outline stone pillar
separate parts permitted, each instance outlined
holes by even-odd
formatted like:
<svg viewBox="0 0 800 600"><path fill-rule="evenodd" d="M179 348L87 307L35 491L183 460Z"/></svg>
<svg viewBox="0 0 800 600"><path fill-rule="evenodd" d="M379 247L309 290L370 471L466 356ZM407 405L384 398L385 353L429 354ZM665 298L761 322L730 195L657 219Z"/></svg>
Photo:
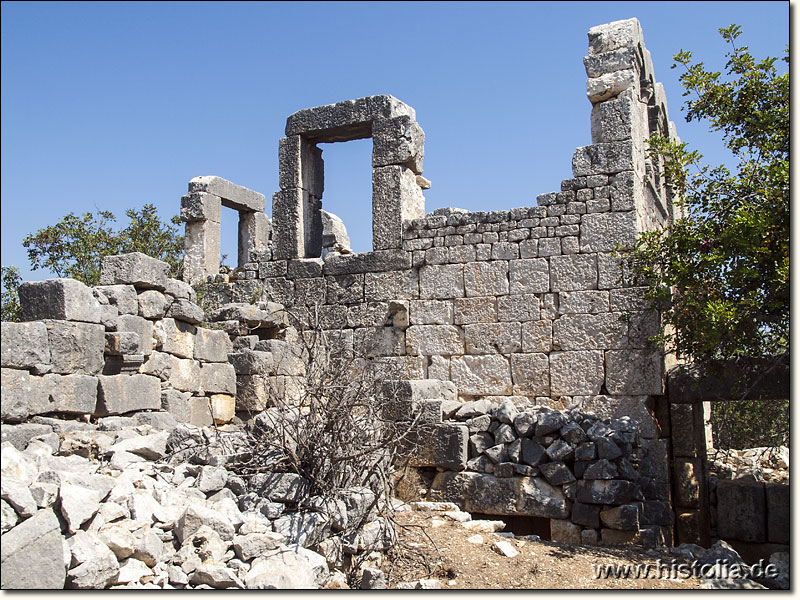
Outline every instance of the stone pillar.
<svg viewBox="0 0 800 600"><path fill-rule="evenodd" d="M220 265L220 232L221 200L219 196L204 192L191 192L181 198L181 219L186 222L184 248L184 280L192 284L204 282L207 275L213 275L218 273Z"/></svg>
<svg viewBox="0 0 800 600"><path fill-rule="evenodd" d="M372 206L373 250L398 249L402 247L402 222L406 220L424 217L424 197L421 189L416 180L416 176L412 170L400 165L373 168L373 191Z"/></svg>
<svg viewBox="0 0 800 600"><path fill-rule="evenodd" d="M238 241L238 265L241 269L247 263L251 262L251 252L265 252L268 248L269 237L271 225L269 219L265 213L261 212L248 212L240 211L239 216Z"/></svg>

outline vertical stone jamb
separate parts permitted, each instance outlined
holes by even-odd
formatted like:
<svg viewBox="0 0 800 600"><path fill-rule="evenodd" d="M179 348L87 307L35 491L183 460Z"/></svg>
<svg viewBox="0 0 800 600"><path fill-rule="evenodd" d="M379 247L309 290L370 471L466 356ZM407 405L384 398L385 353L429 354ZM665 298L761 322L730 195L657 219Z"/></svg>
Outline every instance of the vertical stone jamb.
<svg viewBox="0 0 800 600"><path fill-rule="evenodd" d="M215 274L219 271L221 250L220 235L221 201L220 197L204 192L191 192L181 198L181 218L186 222L184 246L184 280L192 284L201 283L205 281L207 275Z"/></svg>

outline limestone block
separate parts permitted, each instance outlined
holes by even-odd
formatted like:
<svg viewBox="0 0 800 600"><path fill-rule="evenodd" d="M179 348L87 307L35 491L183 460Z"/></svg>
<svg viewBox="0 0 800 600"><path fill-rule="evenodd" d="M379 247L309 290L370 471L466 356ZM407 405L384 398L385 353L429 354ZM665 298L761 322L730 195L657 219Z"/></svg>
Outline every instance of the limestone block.
<svg viewBox="0 0 800 600"><path fill-rule="evenodd" d="M372 301L414 299L419 297L419 284L417 271L410 270L393 271L378 273L365 273L364 289L365 301Z"/></svg>
<svg viewBox="0 0 800 600"><path fill-rule="evenodd" d="M282 340L263 340L256 343L255 348L258 351L268 352L272 354L273 358L275 373L279 375L301 376L306 374L304 358L305 350L301 344ZM332 342L334 338L329 338Z"/></svg>
<svg viewBox="0 0 800 600"><path fill-rule="evenodd" d="M511 354L511 370L514 394L525 396L550 396L550 371L548 355L541 353Z"/></svg>
<svg viewBox="0 0 800 600"><path fill-rule="evenodd" d="M599 174L613 174L633 169L634 159L634 147L631 141L624 141L620 142L603 143L580 147L576 151L573 156L572 163L573 172L575 177Z"/></svg>
<svg viewBox="0 0 800 600"><path fill-rule="evenodd" d="M364 298L364 274L353 274L351 275L336 275L326 277L326 295L328 304L351 304L363 302Z"/></svg>
<svg viewBox="0 0 800 600"><path fill-rule="evenodd" d="M42 379L42 384L49 397L50 407L49 412L53 412L77 415L88 415L95 412L98 390L98 381L97 377L81 374L60 375L56 374L46 374Z"/></svg>
<svg viewBox="0 0 800 600"><path fill-rule="evenodd" d="M702 475L702 468L700 467L698 459L684 458L673 458L673 488L675 492L674 499L677 506L689 508L699 508L700 504L700 483L699 479Z"/></svg>
<svg viewBox="0 0 800 600"><path fill-rule="evenodd" d="M215 275L219 272L221 247L220 230L220 223L216 221L204 220L187 222L185 229L184 250L184 277L190 283L204 283L208 275Z"/></svg>
<svg viewBox="0 0 800 600"><path fill-rule="evenodd" d="M147 290L142 292L138 296L138 315L144 318L153 320L163 318L171 303L171 299L160 292L156 290Z"/></svg>
<svg viewBox="0 0 800 600"><path fill-rule="evenodd" d="M543 352L548 353L553 349L552 336L552 321L546 319L521 323L522 352Z"/></svg>
<svg viewBox="0 0 800 600"><path fill-rule="evenodd" d="M477 323L465 325L463 329L467 354L506 354L521 351L521 328L519 323Z"/></svg>
<svg viewBox="0 0 800 600"><path fill-rule="evenodd" d="M660 436L660 428L654 416L654 400L647 396L629 396L613 397L605 395L596 396L573 396L573 402L580 410L593 413L601 418L611 420L629 416L639 426L639 435L643 438L652 439ZM673 437L673 450L676 439Z"/></svg>
<svg viewBox="0 0 800 600"><path fill-rule="evenodd" d="M647 118L648 114L634 95L634 90L624 91L615 99L597 104L593 107L591 115L591 126L592 142L596 144L603 143L620 142L631 139L638 143L649 135ZM614 78L616 85L625 85L627 82L619 82L618 78L623 72L619 72L612 75L608 75L587 82L587 86L591 87L588 82L598 82L607 78Z"/></svg>
<svg viewBox="0 0 800 600"><path fill-rule="evenodd" d="M322 159L322 152L314 143L299 135L293 135L279 140L279 184L281 189L301 188L320 199L323 195L324 187L324 163Z"/></svg>
<svg viewBox="0 0 800 600"><path fill-rule="evenodd" d="M641 27L639 21L635 17L630 19L620 20L590 28L588 33L589 43L589 52L591 55L600 54L628 47L636 46L643 43L643 37Z"/></svg>
<svg viewBox="0 0 800 600"><path fill-rule="evenodd" d="M166 316L183 322L196 325L205 320L204 312L202 308L190 300L181 298L173 301L168 310Z"/></svg>
<svg viewBox="0 0 800 600"><path fill-rule="evenodd" d="M579 502L575 502L572 507L571 519L573 522L586 527L595 528L600 528L600 518L599 516L601 508L600 506L592 504L586 504Z"/></svg>
<svg viewBox="0 0 800 600"><path fill-rule="evenodd" d="M101 264L100 285L130 284L142 289L156 289L164 292L169 267L167 263L138 252L134 252L120 255L104 257Z"/></svg>
<svg viewBox="0 0 800 600"><path fill-rule="evenodd" d="M468 456L468 428L463 425L440 424L422 426L410 436L410 444L412 448L412 457L410 462L411 466L423 466L436 467L458 471L465 469Z"/></svg>
<svg viewBox="0 0 800 600"><path fill-rule="evenodd" d="M616 530L631 531L639 531L640 517L643 509L641 503L630 503L610 508L606 508L600 512L600 516L603 526Z"/></svg>
<svg viewBox="0 0 800 600"><path fill-rule="evenodd" d="M26 369L50 363L50 351L46 326L41 322L17 322L2 321L2 334L0 338L1 355L0 363L2 367Z"/></svg>
<svg viewBox="0 0 800 600"><path fill-rule="evenodd" d="M420 268L419 276L420 292L420 299L446 299L464 297L464 266L459 264L453 265L426 265Z"/></svg>
<svg viewBox="0 0 800 600"><path fill-rule="evenodd" d="M438 325L453 324L454 320L453 309L453 303L449 301L427 300L418 300L410 303L410 320L413 325Z"/></svg>
<svg viewBox="0 0 800 600"><path fill-rule="evenodd" d="M598 272L597 257L593 255L566 255L550 257L550 289L554 292L591 290L598 288Z"/></svg>
<svg viewBox="0 0 800 600"><path fill-rule="evenodd" d="M209 329L197 326L194 341L194 351L193 355L195 359L206 362L227 362L229 354L233 352L233 345L227 333L223 330Z"/></svg>
<svg viewBox="0 0 800 600"><path fill-rule="evenodd" d="M605 74L595 78L591 78L587 79L587 96L592 104L601 103L620 94L621 92L634 87L638 83L635 71L631 70L623 70ZM602 141L612 141L605 139L595 139L593 136L593 142Z"/></svg>
<svg viewBox="0 0 800 600"><path fill-rule="evenodd" d="M132 332L109 332L105 334L105 343L104 354L109 355L120 356L142 354L142 342L138 333Z"/></svg>
<svg viewBox="0 0 800 600"><path fill-rule="evenodd" d="M204 397L192 396L189 400L190 419L187 423L199 427L205 427L210 426L214 423L208 398Z"/></svg>
<svg viewBox="0 0 800 600"><path fill-rule="evenodd" d="M389 95L377 95L368 97L344 101L333 104L306 109L294 113L287 118L285 134L289 136L301 134L309 140L329 142L345 141L370 137L373 122L378 119L391 119L405 115L415 118L415 112L413 108Z"/></svg>
<svg viewBox="0 0 800 600"><path fill-rule="evenodd" d="M218 196L204 192L195 192L182 196L181 201L181 209L180 216L183 221L190 222L207 220L217 223L221 223L221 200Z"/></svg>
<svg viewBox="0 0 800 600"><path fill-rule="evenodd" d="M205 363L200 365L200 387L205 392L215 394L236 394L236 372L231 364L223 363Z"/></svg>
<svg viewBox="0 0 800 600"><path fill-rule="evenodd" d="M161 409L170 413L179 423L187 423L191 422L192 416L192 412L190 404L191 393L178 391L173 389L166 389L161 391Z"/></svg>
<svg viewBox="0 0 800 600"><path fill-rule="evenodd" d="M581 252L586 253L602 251L614 251L618 246L625 247L631 247L635 242L637 233L635 212L613 212L611 213L599 213L584 215L581 224L581 234L580 238Z"/></svg>
<svg viewBox="0 0 800 600"><path fill-rule="evenodd" d="M553 347L562 350L573 350L596 349L625 348L628 343L628 329L624 313L604 313L600 314L590 314L564 315L553 322Z"/></svg>
<svg viewBox="0 0 800 600"><path fill-rule="evenodd" d="M108 286L98 286L93 289L106 298L110 305L116 307L120 315L138 315L138 297L135 288L131 285L112 285Z"/></svg>
<svg viewBox="0 0 800 600"><path fill-rule="evenodd" d="M764 482L751 482L744 480L723 480L718 482L717 491L717 531L720 538L762 543L767 540L767 511L765 487Z"/></svg>
<svg viewBox="0 0 800 600"><path fill-rule="evenodd" d="M192 286L185 282L177 279L168 278L165 289L165 293L177 299L185 299L193 302L197 302L197 295Z"/></svg>
<svg viewBox="0 0 800 600"><path fill-rule="evenodd" d="M597 314L609 311L609 292L600 290L587 290L583 291L559 292L559 313L564 314Z"/></svg>
<svg viewBox="0 0 800 600"><path fill-rule="evenodd" d="M183 358L193 358L197 327L187 323L170 318L165 318L155 323L154 334L161 351Z"/></svg>
<svg viewBox="0 0 800 600"><path fill-rule="evenodd" d="M215 424L223 424L228 423L235 417L235 397L228 394L214 394L210 396L211 413Z"/></svg>
<svg viewBox="0 0 800 600"><path fill-rule="evenodd" d="M2 582L0 586L4 589L63 589L66 577L66 566L64 556L63 540L58 518L52 509L48 508L39 511L33 516L4 534L0 548L0 558Z"/></svg>
<svg viewBox="0 0 800 600"><path fill-rule="evenodd" d="M526 322L539 320L540 316L540 305L538 297L533 294L514 294L510 295L497 297L497 320L503 322L511 321L514 322Z"/></svg>
<svg viewBox="0 0 800 600"><path fill-rule="evenodd" d="M790 544L790 490L789 485L780 483L765 483L767 522L767 541L771 543L775 543Z"/></svg>
<svg viewBox="0 0 800 600"><path fill-rule="evenodd" d="M550 383L552 395L581 395L598 394L604 382L603 357L603 352L599 350L585 350L581 351L572 351L554 352L550 354Z"/></svg>
<svg viewBox="0 0 800 600"><path fill-rule="evenodd" d="M374 250L397 249L402 248L402 223L406 220L423 218L425 213L425 200L421 189L416 181L416 174L410 169L400 166L377 167L373 169L373 196L372 200L373 214L373 246Z"/></svg>
<svg viewBox="0 0 800 600"><path fill-rule="evenodd" d="M0 371L2 379L2 394L0 398L0 416L4 422L20 422L32 415L43 414L52 411L48 387L44 385L43 378L31 375L25 370L2 368Z"/></svg>
<svg viewBox="0 0 800 600"><path fill-rule="evenodd" d="M251 375L237 375L236 411L253 411L258 412L263 410L269 406L271 396L277 392L275 378L260 374L255 374Z"/></svg>
<svg viewBox="0 0 800 600"><path fill-rule="evenodd" d="M606 387L609 394L632 395L659 395L663 394L664 362L662 354L656 350L608 350L605 355L606 377Z"/></svg>
<svg viewBox="0 0 800 600"><path fill-rule="evenodd" d="M239 212L238 235L238 265L241 269L245 264L250 262L250 255L254 252L263 252L267 250L271 231L271 224L269 219L265 213L261 212Z"/></svg>
<svg viewBox="0 0 800 600"><path fill-rule="evenodd" d="M503 261L469 263L464 265L464 281L466 297L482 297L509 294L508 264Z"/></svg>
<svg viewBox="0 0 800 600"><path fill-rule="evenodd" d="M568 503L561 489L551 485L542 477L522 477L517 479L518 483L518 498L517 507L519 514L556 519L566 519L569 515L569 508Z"/></svg>
<svg viewBox="0 0 800 600"><path fill-rule="evenodd" d="M660 333L660 316L657 310L648 310L646 311L637 311L629 313L628 341L631 347L639 349L653 349L657 346L657 342L651 340Z"/></svg>
<svg viewBox="0 0 800 600"><path fill-rule="evenodd" d="M584 57L584 63L587 76L591 78L595 78L612 72L635 69L637 66L636 48L629 47L626 47Z"/></svg>
<svg viewBox="0 0 800 600"><path fill-rule="evenodd" d="M550 519L550 539L554 542L576 544L582 544L581 532L583 528L565 519Z"/></svg>
<svg viewBox="0 0 800 600"><path fill-rule="evenodd" d="M159 379L148 375L138 374L128 375L98 376L98 390L96 414L101 416L122 414L140 410L159 410L161 406L161 389Z"/></svg>
<svg viewBox="0 0 800 600"><path fill-rule="evenodd" d="M369 358L399 356L406 353L406 337L405 332L400 329L390 326L385 327L373 327L359 328L354 330L353 344L356 352Z"/></svg>
<svg viewBox="0 0 800 600"><path fill-rule="evenodd" d="M496 300L493 295L488 297L460 298L454 300L455 305L454 324L482 323L491 323L496 321Z"/></svg>
<svg viewBox="0 0 800 600"><path fill-rule="evenodd" d="M50 320L43 321L47 330L48 341L50 349L52 372L63 374L75 373L94 374L99 373L103 367L103 352L105 345L104 327L100 324Z"/></svg>
<svg viewBox="0 0 800 600"><path fill-rule="evenodd" d="M547 259L543 258L527 259L513 260L509 261L510 294L518 294L542 293L550 291L550 282L549 267Z"/></svg>
<svg viewBox="0 0 800 600"><path fill-rule="evenodd" d="M423 169L424 147L425 136L422 129L411 115L404 115L390 119L378 119L374 121L372 131L373 143L372 166L377 167L392 165L404 165L417 175L421 175Z"/></svg>
<svg viewBox="0 0 800 600"><path fill-rule="evenodd" d="M483 355L453 356L450 362L450 378L456 385L461 395L509 395L512 390L512 384L510 366L508 360L500 355Z"/></svg>
<svg viewBox="0 0 800 600"><path fill-rule="evenodd" d="M350 239L343 221L336 215L327 211L321 210L322 228L322 235L323 259L325 256L326 250L346 254L352 253Z"/></svg>
<svg viewBox="0 0 800 600"><path fill-rule="evenodd" d="M264 195L233 183L229 181L216 176L201 176L190 179L188 193L203 192L214 195L219 197L223 206L240 211L263 212L266 207L266 199Z"/></svg>
<svg viewBox="0 0 800 600"><path fill-rule="evenodd" d="M168 377L166 381L168 385L180 391L199 393L203 390L201 382L201 374L200 363L191 359L182 359L172 355L168 355L169 365Z"/></svg>
<svg viewBox="0 0 800 600"><path fill-rule="evenodd" d="M22 321L31 321L45 319L76 321L91 323L100 323L100 306L89 287L74 279L59 278L32 282L23 282L18 289L19 299L22 311L21 315Z"/></svg>
<svg viewBox="0 0 800 600"><path fill-rule="evenodd" d="M635 484L629 481L621 480L579 480L577 484L576 497L578 502L589 504L618 505L628 502L633 496L635 489Z"/></svg>

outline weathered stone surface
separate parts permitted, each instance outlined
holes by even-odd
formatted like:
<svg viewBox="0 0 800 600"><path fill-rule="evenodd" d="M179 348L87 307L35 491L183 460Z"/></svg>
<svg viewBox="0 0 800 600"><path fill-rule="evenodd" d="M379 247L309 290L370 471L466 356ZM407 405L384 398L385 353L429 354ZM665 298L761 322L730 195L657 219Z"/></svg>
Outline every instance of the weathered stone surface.
<svg viewBox="0 0 800 600"><path fill-rule="evenodd" d="M604 526L612 529L630 531L638 531L642 506L638 503L630 503L600 511L600 518Z"/></svg>
<svg viewBox="0 0 800 600"><path fill-rule="evenodd" d="M550 519L550 539L555 542L574 544L578 544L582 543L581 534L581 527L565 519L560 518Z"/></svg>
<svg viewBox="0 0 800 600"><path fill-rule="evenodd" d="M40 322L17 322L2 321L1 348L1 363L2 367L26 369L50 363L50 353L47 330L44 324Z"/></svg>
<svg viewBox="0 0 800 600"><path fill-rule="evenodd" d="M411 463L416 466L434 466L459 471L465 468L468 456L468 442L469 436L467 427L462 425L440 424L423 426L417 435L412 435L411 444L416 446Z"/></svg>
<svg viewBox="0 0 800 600"><path fill-rule="evenodd" d="M29 321L47 319L78 321L93 323L100 323L100 307L90 288L75 279L58 278L34 282L23 282L20 286L18 291L22 312L22 321Z"/></svg>
<svg viewBox="0 0 800 600"><path fill-rule="evenodd" d="M779 483L765 483L767 522L767 541L773 543L780 543L789 544L790 534L790 489L788 485Z"/></svg>
<svg viewBox="0 0 800 600"><path fill-rule="evenodd" d="M465 297L464 286L464 282L463 265L426 265L421 268L419 273L420 299L447 299Z"/></svg>
<svg viewBox="0 0 800 600"><path fill-rule="evenodd" d="M601 506L579 502L575 502L572 507L571 518L573 522L583 526L596 529L600 527L600 517L599 517Z"/></svg>
<svg viewBox="0 0 800 600"><path fill-rule="evenodd" d="M513 260L509 261L509 271L510 287L509 289L511 294L520 294L543 293L550 291L550 268L547 259L541 258Z"/></svg>
<svg viewBox="0 0 800 600"><path fill-rule="evenodd" d="M622 348L627 346L628 341L627 337L628 327L623 313L604 313L599 315L588 314L565 315L553 322L553 347L562 350L580 350Z"/></svg>
<svg viewBox="0 0 800 600"><path fill-rule="evenodd" d="M304 513L294 513L281 516L273 522L273 526L276 532L281 534L286 538L289 543L296 544L303 546L313 546L321 541L329 531L330 527L329 521L321 513L313 512L308 512Z"/></svg>
<svg viewBox="0 0 800 600"><path fill-rule="evenodd" d="M633 146L631 141L620 141L622 142L602 143L580 147L575 151L572 161L573 173L575 177L597 174L613 174L633 169Z"/></svg>
<svg viewBox="0 0 800 600"><path fill-rule="evenodd" d="M660 352L656 350L610 350L605 354L606 372L606 387L609 394L632 395L659 395L663 393L664 359Z"/></svg>
<svg viewBox="0 0 800 600"><path fill-rule="evenodd" d="M264 195L233 183L220 177L214 176L200 176L189 180L189 194L203 192L219 197L222 205L239 211L252 212L263 212L266 207L266 199Z"/></svg>
<svg viewBox="0 0 800 600"><path fill-rule="evenodd" d="M565 463L561 462L547 462L549 463L540 464L539 469L551 485L556 486L575 481L575 477Z"/></svg>
<svg viewBox="0 0 800 600"><path fill-rule="evenodd" d="M767 509L764 482L748 482L744 480L723 480L717 484L717 530L720 537L730 539L761 543L767 540Z"/></svg>
<svg viewBox="0 0 800 600"><path fill-rule="evenodd" d="M42 378L42 386L49 397L50 407L49 412L65 413L76 415L92 414L95 410L98 390L98 381L97 377L79 374L64 375L48 374Z"/></svg>
<svg viewBox="0 0 800 600"><path fill-rule="evenodd" d="M554 256L550 258L550 290L558 292L588 290L598 289L598 279L597 256L591 255L572 254L574 255Z"/></svg>
<svg viewBox="0 0 800 600"><path fill-rule="evenodd" d="M144 318L153 320L163 318L170 305L172 300L157 290L146 290L138 294L138 315Z"/></svg>
<svg viewBox="0 0 800 600"><path fill-rule="evenodd" d="M2 395L0 399L0 416L4 422L17 422L24 421L28 416L36 414L44 414L51 411L50 396L42 378L30 375L27 371L15 369L1 368L0 373L2 380Z"/></svg>
<svg viewBox="0 0 800 600"><path fill-rule="evenodd" d="M604 381L603 352L599 350L582 350L575 351L554 352L550 354L550 377L551 395L566 395L599 394Z"/></svg>
<svg viewBox="0 0 800 600"><path fill-rule="evenodd" d="M197 328L193 325L170 318L165 318L155 323L154 334L162 351L183 358L193 359L196 333Z"/></svg>
<svg viewBox="0 0 800 600"><path fill-rule="evenodd" d="M181 206L180 217L185 222L189 222L209 220L219 224L221 220L221 200L218 196L204 192L192 192L181 197Z"/></svg>
<svg viewBox="0 0 800 600"><path fill-rule="evenodd" d="M109 304L115 306L118 310L120 314L134 315L138 314L138 297L134 286L121 284L119 285L111 285L97 286L93 289L106 298Z"/></svg>
<svg viewBox="0 0 800 600"><path fill-rule="evenodd" d="M552 321L548 320L540 320L536 321L521 323L522 351L528 353L537 353L541 352L548 353L553 349L552 336Z"/></svg>
<svg viewBox="0 0 800 600"><path fill-rule="evenodd" d="M236 394L236 374L233 365L222 363L204 363L200 365L199 373L200 377L200 388L205 392L216 394Z"/></svg>
<svg viewBox="0 0 800 600"><path fill-rule="evenodd" d="M450 362L450 378L457 386L460 393L467 395L502 395L512 393L512 384L510 366L508 360L500 355L471 355L469 356L454 356Z"/></svg>
<svg viewBox="0 0 800 600"><path fill-rule="evenodd" d="M373 168L373 248L377 250L398 249L402 247L402 221L424 217L425 200L421 189L417 183L415 171L401 166L393 165Z"/></svg>
<svg viewBox="0 0 800 600"><path fill-rule="evenodd" d="M125 254L104 257L101 266L100 285L107 285L130 284L143 289L155 289L161 291L165 289L169 264L138 252Z"/></svg>
<svg viewBox="0 0 800 600"><path fill-rule="evenodd" d="M549 361L547 355L542 353L511 354L511 369L514 395L537 396L545 396L550 394L550 376Z"/></svg>
<svg viewBox="0 0 800 600"><path fill-rule="evenodd" d="M579 502L590 504L595 504L618 505L629 501L633 495L636 486L631 482L623 480L578 480L576 497Z"/></svg>
<svg viewBox="0 0 800 600"><path fill-rule="evenodd" d="M424 154L424 132L414 119L413 115L403 115L389 119L378 119L374 121L372 130L373 144L372 167L378 167L392 165L403 165L408 167L417 175L422 174L422 165Z"/></svg>
<svg viewBox="0 0 800 600"><path fill-rule="evenodd" d="M97 415L116 415L141 410L157 410L161 408L161 389L159 379L148 375L139 374L135 375L128 375L98 376Z"/></svg>
<svg viewBox="0 0 800 600"><path fill-rule="evenodd" d="M4 534L0 545L2 589L63 589L65 581L66 573L60 528L57 516L51 509L44 509Z"/></svg>
<svg viewBox="0 0 800 600"><path fill-rule="evenodd" d="M406 351L413 355L459 355L464 353L464 342L460 329L451 325L412 325L406 331Z"/></svg>
<svg viewBox="0 0 800 600"><path fill-rule="evenodd" d="M46 327L50 349L52 372L63 374L75 373L92 374L99 373L103 367L103 352L105 345L104 327L99 324L49 320L43 321Z"/></svg>
<svg viewBox="0 0 800 600"><path fill-rule="evenodd" d="M467 297L481 297L503 295L509 293L508 266L505 261L493 261L491 262L476 262L464 264L464 281L465 293ZM529 292L536 290L524 290Z"/></svg>
<svg viewBox="0 0 800 600"><path fill-rule="evenodd" d="M132 332L136 333L140 336L142 347L142 354L147 356L152 352L154 327L153 322L135 315L121 314L114 320L113 327L116 332Z"/></svg>
<svg viewBox="0 0 800 600"><path fill-rule="evenodd" d="M521 477L519 481L519 492L518 509L520 514L559 519L567 518L569 514L568 503L561 490L552 486L541 477Z"/></svg>
<svg viewBox="0 0 800 600"><path fill-rule="evenodd" d="M173 301L168 310L165 316L184 322L196 325L206 319L202 308L190 300L181 298Z"/></svg>

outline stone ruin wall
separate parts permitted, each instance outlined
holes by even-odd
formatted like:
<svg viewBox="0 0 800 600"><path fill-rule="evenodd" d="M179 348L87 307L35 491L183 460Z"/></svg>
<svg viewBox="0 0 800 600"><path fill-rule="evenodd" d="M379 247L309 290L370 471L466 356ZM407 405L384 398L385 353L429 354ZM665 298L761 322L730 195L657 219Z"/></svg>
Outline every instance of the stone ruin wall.
<svg viewBox="0 0 800 600"><path fill-rule="evenodd" d="M425 215L423 190L431 185L422 175L424 135L412 108L390 96L376 96L301 111L289 117L279 148L281 189L273 196L273 221L265 217L265 196L217 177L195 177L180 207L186 226L185 278L221 303L242 303L212 315L222 331L199 326L203 318L191 286L167 278L161 263L140 255L117 257L104 264L103 286L92 290L59 280L35 284L49 310L25 318L49 320L3 326L3 420L9 422L49 413L107 415L165 409L178 420L198 424L230 422L236 412L266 409L270 385L285 385L303 374L300 368L265 369L264 355L286 355L294 334L280 310L315 306L323 327L336 332L343 345L400 369L411 384L408 400L436 407L428 424L431 450L416 457L415 465L438 469L429 493L489 514L520 514L550 519L554 539L590 543L601 540L671 542L667 423L661 416L665 358L647 339L658 330L658 315L646 307L642 288L625 285L614 249L632 243L638 233L670 222L671 201L646 152L645 139L656 133L676 136L636 19L590 29L586 69L593 144L576 150L572 162L573 177L562 181L562 191L538 195L538 206L486 212L440 209ZM373 252L352 254L334 218L321 210L324 174L319 144L369 137L373 139ZM219 275L219 224L222 205L239 211L239 268L231 275ZM7 326L22 347L48 348L48 357L7 358ZM602 462L598 479L587 478L588 460ZM535 444L550 451L547 458L531 459ZM539 465L569 463L568 473ZM486 451L503 444L504 460ZM84 304L101 317L78 314ZM581 443L586 464L575 467ZM608 512L600 528L600 509ZM55 368L56 358L69 366Z"/></svg>

